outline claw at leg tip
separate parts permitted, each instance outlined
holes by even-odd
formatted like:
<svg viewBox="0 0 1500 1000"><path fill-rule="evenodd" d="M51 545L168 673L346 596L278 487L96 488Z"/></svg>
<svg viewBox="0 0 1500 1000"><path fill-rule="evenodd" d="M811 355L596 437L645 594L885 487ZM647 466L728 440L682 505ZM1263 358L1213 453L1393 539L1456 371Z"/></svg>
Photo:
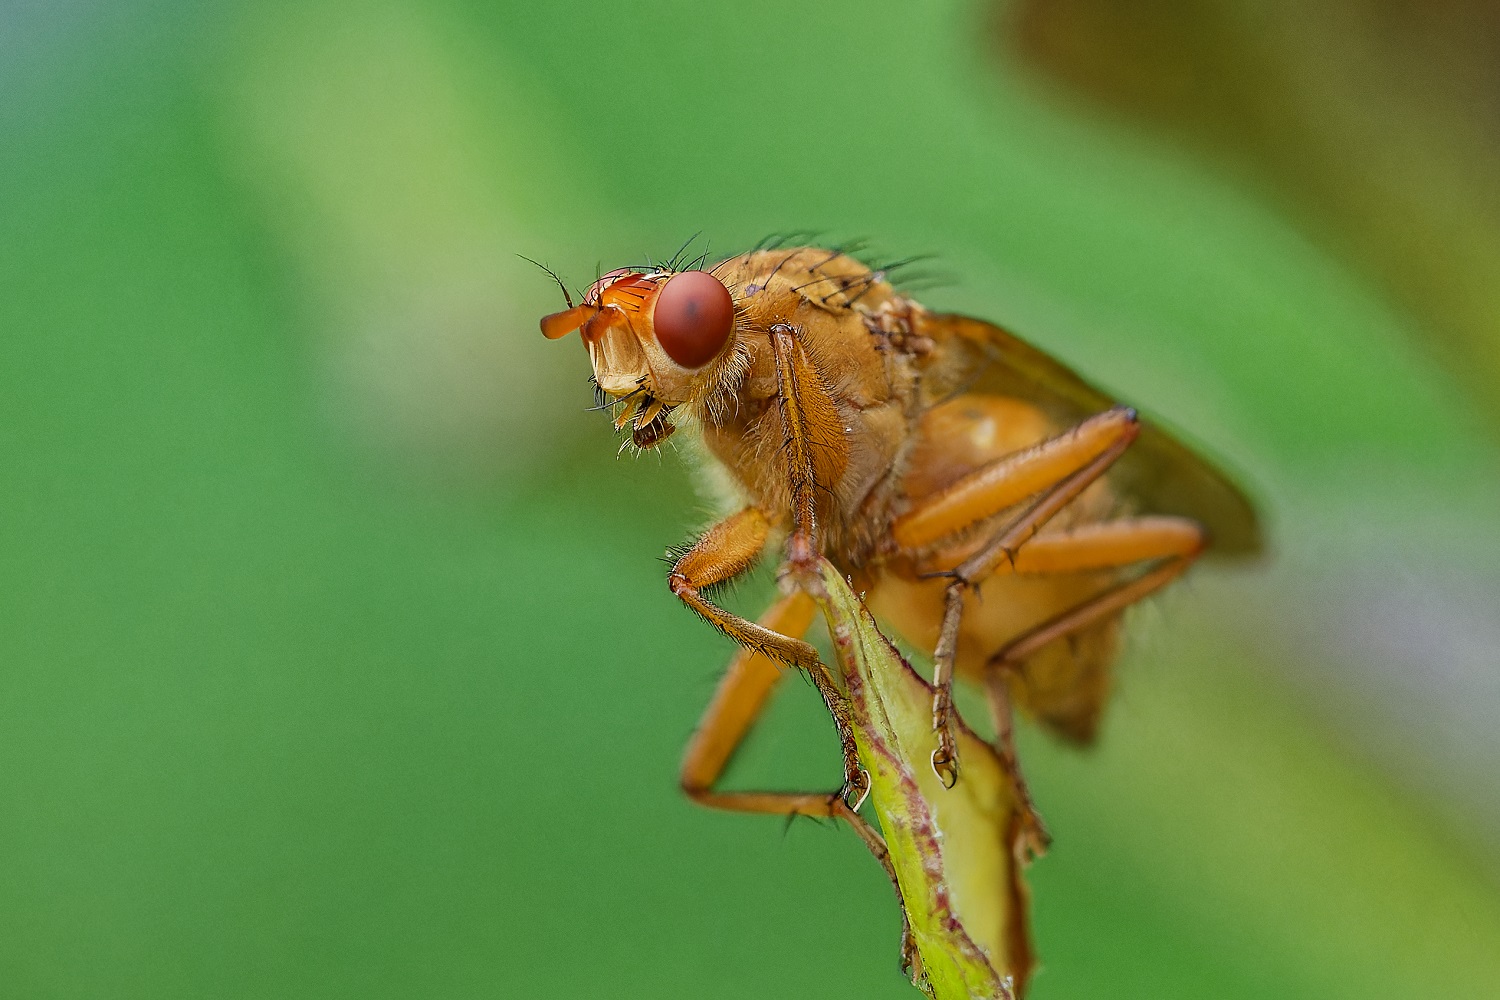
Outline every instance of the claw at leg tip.
<svg viewBox="0 0 1500 1000"><path fill-rule="evenodd" d="M856 811L862 806L869 796L873 786L873 781L868 771L862 769L861 773L862 779L862 789L858 803L854 807Z"/></svg>
<svg viewBox="0 0 1500 1000"><path fill-rule="evenodd" d="M933 751L931 757L931 765L934 773L946 789L951 789L956 785L958 778L958 768L956 758L940 748Z"/></svg>

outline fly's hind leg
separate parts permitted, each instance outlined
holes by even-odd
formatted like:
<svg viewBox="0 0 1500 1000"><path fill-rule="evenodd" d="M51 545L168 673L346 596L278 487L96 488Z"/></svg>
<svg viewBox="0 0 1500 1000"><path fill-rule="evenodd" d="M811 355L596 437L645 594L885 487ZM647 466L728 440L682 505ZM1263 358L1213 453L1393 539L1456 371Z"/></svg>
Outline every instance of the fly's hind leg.
<svg viewBox="0 0 1500 1000"><path fill-rule="evenodd" d="M1141 517L1091 525L1038 538L1017 553L1009 570L1019 574L1041 575L1120 569L1141 563L1149 567L1139 575L1102 591L1014 638L986 661L984 684L996 732L996 748L1013 778L1026 822L1025 843L1033 856L1042 852L1050 839L1034 807L1014 746L1011 681L1026 659L1051 642L1074 635L1152 594L1182 574L1203 551L1207 540L1203 528L1196 522L1182 517Z"/></svg>
<svg viewBox="0 0 1500 1000"><path fill-rule="evenodd" d="M1135 439L1140 430L1135 412L1122 406L1089 419L1067 433L973 471L902 515L892 526L892 538L900 550L918 550L949 537L1028 498L1036 497L1030 508L999 532L990 542L948 574L951 579L945 594L944 612L934 653L934 729L940 738L932 759L933 770L948 788L958 780L955 737L951 726L953 668L966 593L1003 564L1014 562L1023 546L1053 517L1109 469Z"/></svg>
<svg viewBox="0 0 1500 1000"><path fill-rule="evenodd" d="M1001 670L986 672L985 689L996 734L995 748L1007 773L1011 779L1019 805L1021 828L1020 843L1023 847L1025 860L1034 859L1042 855L1050 844L1051 836L1035 806L1016 751L1013 732L1014 718L1008 678Z"/></svg>
<svg viewBox="0 0 1500 1000"><path fill-rule="evenodd" d="M1011 670L1048 643L1075 634L1142 600L1179 577L1203 553L1208 540L1202 526L1188 518L1159 516L1126 519L1088 526L1038 539L1015 556L1015 573L1050 574L1121 568L1142 563L1155 563L1145 572L1095 595L1017 637L988 659L986 672Z"/></svg>

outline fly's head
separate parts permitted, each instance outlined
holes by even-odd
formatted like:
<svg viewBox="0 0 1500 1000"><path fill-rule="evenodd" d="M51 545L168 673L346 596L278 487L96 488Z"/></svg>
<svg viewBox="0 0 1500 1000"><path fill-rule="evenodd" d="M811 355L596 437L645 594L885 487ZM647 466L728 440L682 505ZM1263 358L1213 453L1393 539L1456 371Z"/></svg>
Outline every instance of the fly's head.
<svg viewBox="0 0 1500 1000"><path fill-rule="evenodd" d="M695 407L744 375L745 363L736 348L740 312L729 289L709 270L626 269L612 271L591 284L580 304L542 318L541 329L546 338L558 339L578 328L589 354L596 384L608 402L616 403L615 424L618 430L630 426L632 442L640 449L655 447L673 432L672 413L680 407Z"/></svg>

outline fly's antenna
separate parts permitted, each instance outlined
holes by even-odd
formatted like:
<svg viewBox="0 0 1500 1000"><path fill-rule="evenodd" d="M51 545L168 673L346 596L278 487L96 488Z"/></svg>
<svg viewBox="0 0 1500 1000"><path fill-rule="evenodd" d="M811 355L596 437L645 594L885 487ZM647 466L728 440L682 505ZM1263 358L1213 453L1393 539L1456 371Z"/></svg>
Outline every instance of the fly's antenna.
<svg viewBox="0 0 1500 1000"><path fill-rule="evenodd" d="M561 290L564 296L566 305L569 309L573 308L574 304L568 289L560 277L553 270L537 261L518 253L516 256L538 267L552 278L557 284Z"/></svg>

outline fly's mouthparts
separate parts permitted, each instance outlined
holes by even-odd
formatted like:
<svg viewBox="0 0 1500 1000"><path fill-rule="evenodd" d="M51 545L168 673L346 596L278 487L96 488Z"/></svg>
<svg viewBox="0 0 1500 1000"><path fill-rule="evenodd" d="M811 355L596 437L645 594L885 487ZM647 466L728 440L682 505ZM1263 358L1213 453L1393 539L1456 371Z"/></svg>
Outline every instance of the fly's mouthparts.
<svg viewBox="0 0 1500 1000"><path fill-rule="evenodd" d="M623 431L630 426L631 441L638 449L647 449L655 446L675 432L675 427L668 419L673 407L649 394L638 392L625 397L619 401L623 404L613 420L616 431Z"/></svg>
<svg viewBox="0 0 1500 1000"><path fill-rule="evenodd" d="M641 400L633 394L619 401L623 404L612 420L616 431L622 430L630 422L638 407Z"/></svg>
<svg viewBox="0 0 1500 1000"><path fill-rule="evenodd" d="M633 433L642 433L649 425L660 424L667 427L666 419L673 408L653 395L637 391L616 401L621 404L619 411L613 416L613 425L617 431L623 431L627 425L633 424Z"/></svg>
<svg viewBox="0 0 1500 1000"><path fill-rule="evenodd" d="M631 440L635 447L643 450L655 447L676 431L676 426L665 419L670 408L664 408L657 416L648 422L638 422L632 431Z"/></svg>
<svg viewBox="0 0 1500 1000"><path fill-rule="evenodd" d="M643 404L636 419L635 425L638 430L664 416L668 411L668 407L659 399L648 397L648 402Z"/></svg>

